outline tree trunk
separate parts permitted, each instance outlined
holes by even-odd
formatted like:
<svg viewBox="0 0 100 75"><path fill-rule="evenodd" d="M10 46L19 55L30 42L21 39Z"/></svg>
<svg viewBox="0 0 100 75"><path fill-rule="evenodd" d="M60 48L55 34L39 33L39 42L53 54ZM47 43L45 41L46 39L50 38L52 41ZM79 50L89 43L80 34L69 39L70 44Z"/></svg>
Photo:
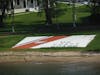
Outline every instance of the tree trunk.
<svg viewBox="0 0 100 75"><path fill-rule="evenodd" d="M73 0L72 11L73 15L72 13L73 21L73 27L76 27L76 9L75 5L76 1L74 0Z"/></svg>
<svg viewBox="0 0 100 75"><path fill-rule="evenodd" d="M6 7L7 7L5 3L2 3L1 9L2 9L0 12L1 12L0 17L0 27L3 27L4 25L4 21L3 21L5 17L5 13Z"/></svg>
<svg viewBox="0 0 100 75"><path fill-rule="evenodd" d="M44 7L45 12L46 22L47 25L51 25L52 23L52 19L51 10L49 6L49 0L45 0Z"/></svg>
<svg viewBox="0 0 100 75"><path fill-rule="evenodd" d="M0 15L0 27L3 27L3 23L4 25L3 21L3 17L4 16Z"/></svg>

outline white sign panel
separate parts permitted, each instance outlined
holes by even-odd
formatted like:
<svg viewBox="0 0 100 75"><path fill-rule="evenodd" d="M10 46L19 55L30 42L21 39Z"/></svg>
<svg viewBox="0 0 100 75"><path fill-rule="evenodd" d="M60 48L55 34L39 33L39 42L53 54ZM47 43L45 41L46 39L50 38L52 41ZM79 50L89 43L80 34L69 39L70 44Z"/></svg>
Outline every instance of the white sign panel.
<svg viewBox="0 0 100 75"><path fill-rule="evenodd" d="M13 47L14 48L44 48L59 47L85 47L93 40L96 35L73 35L69 36L41 36L31 37L27 37L25 38Z"/></svg>

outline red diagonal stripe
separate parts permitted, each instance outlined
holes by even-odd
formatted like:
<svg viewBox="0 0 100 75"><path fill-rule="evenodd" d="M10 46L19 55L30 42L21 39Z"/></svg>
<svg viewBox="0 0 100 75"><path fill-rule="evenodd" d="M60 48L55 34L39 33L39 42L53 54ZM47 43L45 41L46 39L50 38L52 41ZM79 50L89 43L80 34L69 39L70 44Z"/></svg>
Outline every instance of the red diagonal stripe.
<svg viewBox="0 0 100 75"><path fill-rule="evenodd" d="M36 42L28 43L27 45L27 43L24 45L18 46L13 48L24 48L22 49L27 48L34 47L35 46L46 43L60 39L65 37L67 36L54 36L41 40L38 41L41 43Z"/></svg>

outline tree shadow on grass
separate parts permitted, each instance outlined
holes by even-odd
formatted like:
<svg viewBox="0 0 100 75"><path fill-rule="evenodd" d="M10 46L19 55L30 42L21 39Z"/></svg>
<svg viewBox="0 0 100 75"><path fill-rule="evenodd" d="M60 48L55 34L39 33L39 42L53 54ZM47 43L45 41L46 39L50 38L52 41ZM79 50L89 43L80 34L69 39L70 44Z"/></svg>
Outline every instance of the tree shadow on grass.
<svg viewBox="0 0 100 75"><path fill-rule="evenodd" d="M76 23L77 27L73 27L73 24L71 23L61 23L57 24L53 24L48 26L44 24L40 24L28 25L23 26L19 25L18 29L16 26L15 30L16 28L16 33L17 33L21 34L22 32L22 34L25 33L37 34L41 35L45 34L43 35L47 34L45 35L61 35L74 34L78 33L79 34L86 32L96 31L100 29L100 27L88 25L77 24Z"/></svg>
<svg viewBox="0 0 100 75"><path fill-rule="evenodd" d="M91 32L95 31L100 30L100 25L92 24L91 23L90 18L89 20L90 16L87 17L81 18L79 19L81 19L81 23L76 23L76 27L73 27L73 23L58 23L50 25L47 25L46 26L45 21L37 21L33 23L27 24L24 25L22 22L16 22L14 26L15 30L15 34L26 34L26 33L30 34L34 34L38 35L36 34L43 35L65 35L69 34L67 35L72 34L77 34L75 33L79 34L87 32L86 33L93 31ZM2 29L1 33L2 31L5 32L9 32L7 33L11 32L11 26L13 25L10 25L10 26L3 29Z"/></svg>
<svg viewBox="0 0 100 75"><path fill-rule="evenodd" d="M80 18L81 22L81 24L88 26L89 26L93 27L92 26L96 27L100 27L100 15L91 15L87 17Z"/></svg>

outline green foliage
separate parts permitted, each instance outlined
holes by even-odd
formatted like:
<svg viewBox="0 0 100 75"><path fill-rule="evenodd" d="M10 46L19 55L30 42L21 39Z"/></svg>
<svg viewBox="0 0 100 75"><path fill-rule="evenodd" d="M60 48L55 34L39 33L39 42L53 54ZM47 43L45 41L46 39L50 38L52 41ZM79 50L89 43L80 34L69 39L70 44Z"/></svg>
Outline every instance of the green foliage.
<svg viewBox="0 0 100 75"><path fill-rule="evenodd" d="M4 24L4 19L5 19L7 15L9 10L13 8L10 8L10 6L12 2L12 0L0 0L0 26L2 27Z"/></svg>

